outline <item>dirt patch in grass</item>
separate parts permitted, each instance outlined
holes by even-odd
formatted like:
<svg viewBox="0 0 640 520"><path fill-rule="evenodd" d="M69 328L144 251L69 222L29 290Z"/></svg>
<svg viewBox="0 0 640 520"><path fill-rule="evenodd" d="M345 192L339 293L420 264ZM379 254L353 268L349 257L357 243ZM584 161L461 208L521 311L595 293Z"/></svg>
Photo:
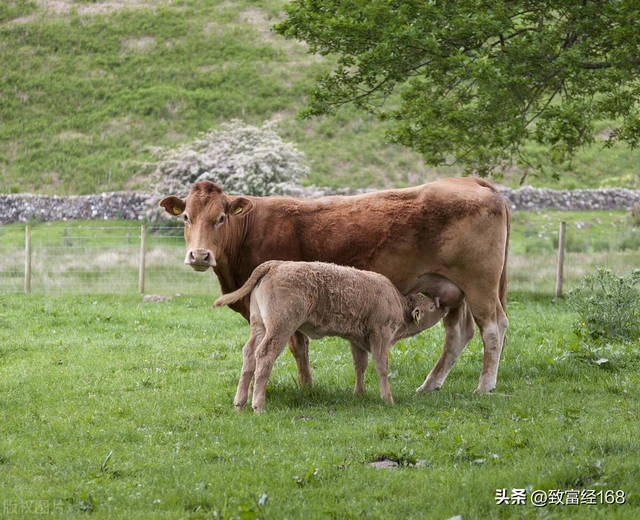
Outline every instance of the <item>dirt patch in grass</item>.
<svg viewBox="0 0 640 520"><path fill-rule="evenodd" d="M153 8L161 4L168 3L164 1L156 2L147 2L139 0L115 0L97 1L89 3L79 3L74 0L37 0L38 7L57 14L68 14L73 8L81 15L90 15L103 14L122 9L145 8Z"/></svg>
<svg viewBox="0 0 640 520"><path fill-rule="evenodd" d="M143 301L146 302L155 303L159 303L169 301L172 299L172 296L166 295L156 294L152 294L150 295L146 295L143 297Z"/></svg>
<svg viewBox="0 0 640 520"><path fill-rule="evenodd" d="M155 37L149 36L144 36L137 38L130 38L123 40L122 44L121 53L134 52L140 53L143 52L147 52L153 49L156 45L156 41Z"/></svg>
<svg viewBox="0 0 640 520"><path fill-rule="evenodd" d="M395 469L399 467L398 462L386 458L367 463L369 467L381 469Z"/></svg>

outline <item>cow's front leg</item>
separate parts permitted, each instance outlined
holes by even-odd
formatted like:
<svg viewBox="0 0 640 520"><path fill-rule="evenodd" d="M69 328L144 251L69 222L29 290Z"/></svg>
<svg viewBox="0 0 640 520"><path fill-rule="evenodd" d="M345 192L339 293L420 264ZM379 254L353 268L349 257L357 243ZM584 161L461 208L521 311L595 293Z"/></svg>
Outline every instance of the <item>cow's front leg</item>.
<svg viewBox="0 0 640 520"><path fill-rule="evenodd" d="M313 381L310 368L308 351L309 339L304 334L297 330L290 338L288 344L291 352L296 361L298 372L298 381L300 386L308 385L312 387Z"/></svg>
<svg viewBox="0 0 640 520"><path fill-rule="evenodd" d="M464 301L462 305L450 311L444 318L445 338L441 354L436 364L430 372L422 385L415 390L419 393L439 390L457 359L474 335L475 331L475 327L472 314L469 308L468 302Z"/></svg>

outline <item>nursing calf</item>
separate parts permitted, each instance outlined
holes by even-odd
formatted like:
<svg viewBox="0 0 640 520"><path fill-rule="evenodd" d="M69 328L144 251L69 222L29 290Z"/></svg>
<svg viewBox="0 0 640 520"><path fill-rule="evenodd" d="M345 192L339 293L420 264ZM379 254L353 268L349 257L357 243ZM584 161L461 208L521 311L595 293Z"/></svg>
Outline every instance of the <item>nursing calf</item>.
<svg viewBox="0 0 640 520"><path fill-rule="evenodd" d="M436 324L446 313L446 308L440 306L438 298L432 299L420 294L405 296L385 277L376 273L320 262L300 262L268 261L257 267L242 288L217 299L213 306L231 305L250 294L250 337L243 349L243 366L234 403L236 409L241 410L246 404L251 381L255 377L252 405L255 413L264 409L266 385L275 361L292 335L298 331L313 339L329 336L342 337L350 342L356 376L354 394L364 392L364 375L368 362L368 351L372 354L379 380L381 399L393 402L388 380L388 349L400 339L414 335Z"/></svg>

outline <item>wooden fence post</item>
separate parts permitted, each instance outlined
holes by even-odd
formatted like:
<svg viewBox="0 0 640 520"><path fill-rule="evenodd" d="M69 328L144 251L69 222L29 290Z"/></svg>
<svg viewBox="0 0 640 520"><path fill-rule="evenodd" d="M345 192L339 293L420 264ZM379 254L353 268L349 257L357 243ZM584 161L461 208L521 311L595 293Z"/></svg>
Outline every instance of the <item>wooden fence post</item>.
<svg viewBox="0 0 640 520"><path fill-rule="evenodd" d="M24 290L24 294L31 294L31 255L32 257L31 248L31 225L27 224L25 227L25 267Z"/></svg>
<svg viewBox="0 0 640 520"><path fill-rule="evenodd" d="M138 288L140 294L144 294L145 282L145 273L146 239L146 225L141 225L140 246L139 271L139 284Z"/></svg>
<svg viewBox="0 0 640 520"><path fill-rule="evenodd" d="M563 272L565 249L565 242L566 222L562 221L559 228L558 254L557 267L556 298L557 299L562 297L563 277Z"/></svg>

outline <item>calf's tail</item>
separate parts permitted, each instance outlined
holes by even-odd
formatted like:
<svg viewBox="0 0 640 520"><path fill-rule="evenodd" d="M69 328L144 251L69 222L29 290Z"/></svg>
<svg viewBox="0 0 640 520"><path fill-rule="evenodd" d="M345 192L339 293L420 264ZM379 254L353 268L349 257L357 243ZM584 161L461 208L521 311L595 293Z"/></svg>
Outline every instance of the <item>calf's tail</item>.
<svg viewBox="0 0 640 520"><path fill-rule="evenodd" d="M275 267L283 262L274 260L265 262L258 266L253 272L249 278L242 287L235 291L222 296L215 301L213 305L215 307L224 306L232 304L244 298L250 293L260 280L264 276L274 267Z"/></svg>

